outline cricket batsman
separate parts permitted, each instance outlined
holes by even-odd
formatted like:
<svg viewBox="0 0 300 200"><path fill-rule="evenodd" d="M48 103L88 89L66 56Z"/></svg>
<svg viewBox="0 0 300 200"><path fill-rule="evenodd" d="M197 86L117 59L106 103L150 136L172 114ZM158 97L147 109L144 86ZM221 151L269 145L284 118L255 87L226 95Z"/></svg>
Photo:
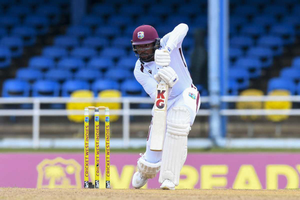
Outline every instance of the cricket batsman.
<svg viewBox="0 0 300 200"><path fill-rule="evenodd" d="M152 122L150 125L146 151L139 159L137 163L137 172L133 175L132 182L133 187L138 189L145 185L148 179L154 178L160 170L159 182L161 183L160 189L173 190L179 184L180 172L185 162L187 155L187 138L193 124L200 105L200 95L193 83L182 51L182 43L188 31L188 25L181 23L174 28L173 31L167 34L161 39L159 37L155 28L149 25L143 25L136 28L133 33L132 42L133 50L138 58L135 65L134 74L135 78L139 82L150 97L155 100L157 84L162 80L169 86L167 110L165 138L162 151L154 151L150 150L151 137L152 131Z"/></svg>

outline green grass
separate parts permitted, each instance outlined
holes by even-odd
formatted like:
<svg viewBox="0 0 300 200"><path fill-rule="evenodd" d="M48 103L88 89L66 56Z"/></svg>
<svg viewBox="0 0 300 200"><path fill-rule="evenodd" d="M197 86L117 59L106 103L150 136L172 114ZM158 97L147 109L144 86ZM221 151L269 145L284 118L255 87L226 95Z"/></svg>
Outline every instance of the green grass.
<svg viewBox="0 0 300 200"><path fill-rule="evenodd" d="M241 153L262 152L291 152L291 153L295 152L300 152L300 149L257 149L259 148L251 149L230 149L214 148L211 148L207 149L189 149L188 152L191 153ZM83 153L83 149L0 149L0 153ZM113 153L143 153L145 152L145 148L140 148L136 149L111 149L112 154ZM94 151L94 149L90 149L90 153ZM100 152L104 152L104 149L100 149Z"/></svg>

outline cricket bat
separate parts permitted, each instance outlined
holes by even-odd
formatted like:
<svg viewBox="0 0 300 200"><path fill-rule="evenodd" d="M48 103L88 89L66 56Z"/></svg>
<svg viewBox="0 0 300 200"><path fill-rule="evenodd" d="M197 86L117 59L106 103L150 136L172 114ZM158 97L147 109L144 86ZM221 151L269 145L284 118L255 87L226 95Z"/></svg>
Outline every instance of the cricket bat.
<svg viewBox="0 0 300 200"><path fill-rule="evenodd" d="M169 87L165 82L161 80L158 84L157 87L155 101L154 108L154 112L152 130L151 137L150 150L155 151L162 151L163 147L165 131L166 131L166 127L167 107L167 103L168 97Z"/></svg>

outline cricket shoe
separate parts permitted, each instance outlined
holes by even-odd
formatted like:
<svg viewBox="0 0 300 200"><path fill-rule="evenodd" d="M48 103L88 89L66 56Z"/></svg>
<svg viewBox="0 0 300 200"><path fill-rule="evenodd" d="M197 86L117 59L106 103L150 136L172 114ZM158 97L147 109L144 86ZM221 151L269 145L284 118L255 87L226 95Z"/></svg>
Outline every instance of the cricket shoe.
<svg viewBox="0 0 300 200"><path fill-rule="evenodd" d="M137 189L139 189L144 186L147 182L148 178L143 177L140 172L135 172L134 176L133 174L132 182L132 186Z"/></svg>
<svg viewBox="0 0 300 200"><path fill-rule="evenodd" d="M171 181L167 179L165 180L164 180L160 187L161 189L166 190L175 190L175 184Z"/></svg>

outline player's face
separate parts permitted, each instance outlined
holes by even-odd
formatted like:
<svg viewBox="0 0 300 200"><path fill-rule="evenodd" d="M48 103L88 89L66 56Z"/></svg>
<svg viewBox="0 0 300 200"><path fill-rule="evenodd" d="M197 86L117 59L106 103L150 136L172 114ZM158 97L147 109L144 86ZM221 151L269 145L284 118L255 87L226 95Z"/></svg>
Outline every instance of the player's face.
<svg viewBox="0 0 300 200"><path fill-rule="evenodd" d="M152 44L148 44L138 45L136 46L137 52L142 60L149 60L152 56L153 58L154 48L153 50L154 44L155 43L150 43Z"/></svg>

